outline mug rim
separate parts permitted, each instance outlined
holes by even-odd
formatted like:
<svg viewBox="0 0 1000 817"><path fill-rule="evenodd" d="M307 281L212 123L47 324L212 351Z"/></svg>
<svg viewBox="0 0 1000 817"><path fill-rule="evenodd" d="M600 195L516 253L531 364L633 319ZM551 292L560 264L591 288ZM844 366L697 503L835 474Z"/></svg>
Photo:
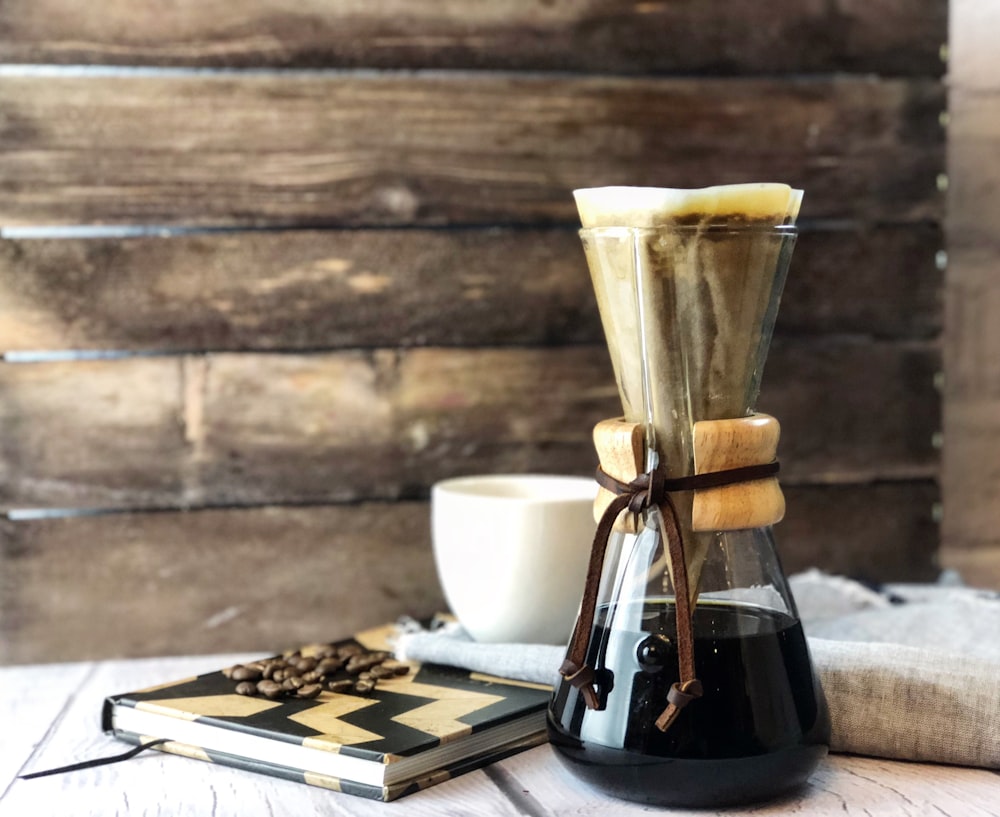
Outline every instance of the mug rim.
<svg viewBox="0 0 1000 817"><path fill-rule="evenodd" d="M593 478L572 475L550 474L480 474L447 478L432 484L432 498L436 493L483 501L516 502L525 504L576 501L592 502L598 487Z"/></svg>

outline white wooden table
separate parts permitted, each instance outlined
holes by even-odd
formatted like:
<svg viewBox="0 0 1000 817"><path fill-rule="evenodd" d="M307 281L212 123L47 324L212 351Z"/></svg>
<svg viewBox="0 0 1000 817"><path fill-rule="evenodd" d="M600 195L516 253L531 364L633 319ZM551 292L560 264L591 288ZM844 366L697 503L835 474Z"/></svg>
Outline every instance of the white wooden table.
<svg viewBox="0 0 1000 817"><path fill-rule="evenodd" d="M683 813L709 815L713 812L671 812L610 800L581 784L563 769L546 745L391 803L370 801L317 788L151 751L123 763L34 780L18 780L17 775L123 751L129 747L102 734L98 718L104 696L213 670L251 656L208 656L0 668L0 816L16 817L107 815L191 815L195 817L254 817L258 815L454 815L543 817L549 815L593 816ZM830 756L815 773L809 785L790 798L748 809L722 812L733 817L799 814L811 817L855 815L954 815L958 817L1000 816L1000 772L846 756Z"/></svg>

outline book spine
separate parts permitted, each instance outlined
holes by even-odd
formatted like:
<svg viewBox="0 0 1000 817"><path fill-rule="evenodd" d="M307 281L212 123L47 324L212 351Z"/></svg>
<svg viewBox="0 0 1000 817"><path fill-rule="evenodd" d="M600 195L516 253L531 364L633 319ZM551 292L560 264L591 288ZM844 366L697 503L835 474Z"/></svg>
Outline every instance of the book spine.
<svg viewBox="0 0 1000 817"><path fill-rule="evenodd" d="M381 787L342 780L331 776L308 772L279 765L210 750L175 741L171 741L153 748L158 751L279 778L365 798L384 801L394 799L419 787L412 785L401 787ZM105 730L112 732L116 738L135 745L155 739L155 736L146 736L120 730ZM105 711L106 718L111 716Z"/></svg>

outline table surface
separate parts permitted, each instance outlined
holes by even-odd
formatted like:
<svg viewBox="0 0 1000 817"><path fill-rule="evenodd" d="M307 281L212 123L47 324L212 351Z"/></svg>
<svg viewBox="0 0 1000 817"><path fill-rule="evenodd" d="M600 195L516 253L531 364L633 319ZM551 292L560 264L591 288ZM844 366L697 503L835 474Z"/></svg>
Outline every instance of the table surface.
<svg viewBox="0 0 1000 817"><path fill-rule="evenodd" d="M0 669L0 816L51 815L179 815L253 817L257 815L454 815L546 817L550 815L633 815L654 813L713 815L712 811L687 812L655 809L608 799L572 777L544 745L388 804L153 751L126 762L34 780L19 780L18 775L121 752L128 747L102 733L98 717L105 695L165 682L259 656L205 656L8 667ZM822 815L953 815L964 817L1000 816L1000 772L839 755L827 758L804 788L791 797L752 808L722 811L731 817L787 814Z"/></svg>

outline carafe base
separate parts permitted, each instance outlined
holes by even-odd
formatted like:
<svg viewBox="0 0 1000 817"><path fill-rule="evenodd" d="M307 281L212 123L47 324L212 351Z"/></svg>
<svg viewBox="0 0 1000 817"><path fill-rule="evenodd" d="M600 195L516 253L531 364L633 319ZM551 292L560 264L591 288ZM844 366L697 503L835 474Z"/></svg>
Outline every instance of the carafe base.
<svg viewBox="0 0 1000 817"><path fill-rule="evenodd" d="M572 743L549 723L549 737L557 756L575 775L609 796L649 805L698 808L719 807L754 803L779 797L803 785L828 750L824 745L795 746L758 756L704 760L655 757L597 745Z"/></svg>

